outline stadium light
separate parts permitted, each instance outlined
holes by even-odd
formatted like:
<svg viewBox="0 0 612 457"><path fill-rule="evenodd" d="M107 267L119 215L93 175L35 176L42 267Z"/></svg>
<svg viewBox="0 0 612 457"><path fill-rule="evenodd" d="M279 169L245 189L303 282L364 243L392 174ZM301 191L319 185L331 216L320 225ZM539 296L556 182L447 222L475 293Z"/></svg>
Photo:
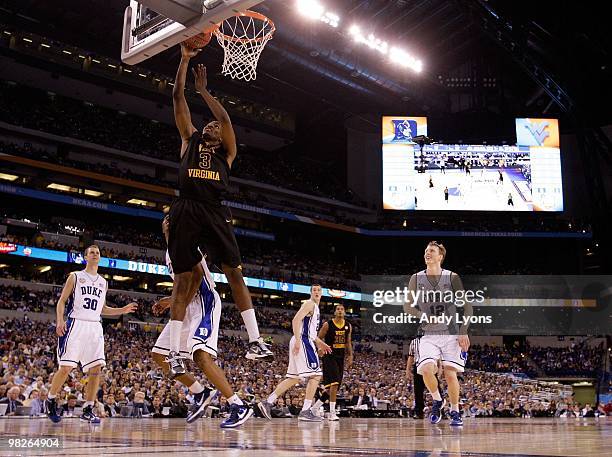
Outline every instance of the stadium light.
<svg viewBox="0 0 612 457"><path fill-rule="evenodd" d="M318 20L334 28L338 27L340 20L338 15L330 11L326 11L325 7L319 2L315 0L297 0L297 9L300 14L310 19Z"/></svg>
<svg viewBox="0 0 612 457"><path fill-rule="evenodd" d="M408 68L412 68L416 72L422 72L422 61L416 58L405 51L401 49L396 47L392 47L389 53L389 57L390 61L399 65Z"/></svg>
<svg viewBox="0 0 612 457"><path fill-rule="evenodd" d="M377 37L372 33L365 35L359 26L353 25L349 30L349 34L355 42L366 45L370 48L375 50L384 55L388 56L390 62L397 64L405 68L409 68L417 72L421 72L423 68L423 64L421 60L418 59L402 49L394 46L390 47L387 42Z"/></svg>

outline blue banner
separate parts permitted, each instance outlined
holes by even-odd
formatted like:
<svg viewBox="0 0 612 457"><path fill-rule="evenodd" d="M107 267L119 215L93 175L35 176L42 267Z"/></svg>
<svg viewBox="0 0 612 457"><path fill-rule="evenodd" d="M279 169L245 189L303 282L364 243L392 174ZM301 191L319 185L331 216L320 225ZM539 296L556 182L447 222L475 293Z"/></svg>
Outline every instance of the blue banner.
<svg viewBox="0 0 612 457"><path fill-rule="evenodd" d="M8 243L0 243L0 253L4 254L68 263L85 264L82 253L59 251L32 247ZM99 267L104 268L158 275L168 275L167 265L152 264L113 258L101 257ZM245 284L249 287L267 289L282 292L290 292L310 294L310 286L299 284L281 282L256 278L244 277ZM329 289L323 288L323 296L359 301L362 297L362 293ZM214 281L220 283L228 283L225 275L218 273L212 273Z"/></svg>

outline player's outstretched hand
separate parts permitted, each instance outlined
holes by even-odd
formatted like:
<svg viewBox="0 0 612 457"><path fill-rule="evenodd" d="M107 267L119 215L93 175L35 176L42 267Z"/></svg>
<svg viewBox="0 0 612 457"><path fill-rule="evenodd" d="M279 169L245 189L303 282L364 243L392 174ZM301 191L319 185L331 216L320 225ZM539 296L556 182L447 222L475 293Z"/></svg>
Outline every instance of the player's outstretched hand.
<svg viewBox="0 0 612 457"><path fill-rule="evenodd" d="M459 346L461 347L462 351L467 352L469 348L470 344L470 341L468 335L459 335L457 339Z"/></svg>
<svg viewBox="0 0 612 457"><path fill-rule="evenodd" d="M316 344L318 349L320 353L327 354L331 353L332 351L331 347L324 342L322 341L316 341Z"/></svg>
<svg viewBox="0 0 612 457"><path fill-rule="evenodd" d="M128 314L136 311L138 307L138 305L136 302L132 302L122 308L123 312L123 314Z"/></svg>
<svg viewBox="0 0 612 457"><path fill-rule="evenodd" d="M155 302L152 308L153 314L157 316L163 314L165 310L169 308L171 305L171 297L165 297Z"/></svg>
<svg viewBox="0 0 612 457"><path fill-rule="evenodd" d="M66 323L63 318L59 318L56 325L56 332L57 336L63 336L66 332Z"/></svg>
<svg viewBox="0 0 612 457"><path fill-rule="evenodd" d="M184 58L189 58L187 59L194 57L199 53L200 49L193 49L188 47L183 43L181 43L181 56Z"/></svg>
<svg viewBox="0 0 612 457"><path fill-rule="evenodd" d="M207 73L206 68L203 64L199 64L194 67L191 70L195 80L195 87L197 91L202 92L206 90L207 84Z"/></svg>

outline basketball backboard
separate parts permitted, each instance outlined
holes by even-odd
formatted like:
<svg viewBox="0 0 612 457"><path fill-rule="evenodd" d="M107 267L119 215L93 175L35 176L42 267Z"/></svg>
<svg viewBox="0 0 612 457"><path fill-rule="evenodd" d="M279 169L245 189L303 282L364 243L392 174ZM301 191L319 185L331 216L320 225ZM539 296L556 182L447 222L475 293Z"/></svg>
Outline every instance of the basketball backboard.
<svg viewBox="0 0 612 457"><path fill-rule="evenodd" d="M205 31L212 31L216 26L221 21L262 2L262 0L130 0L130 5L125 9L121 58L124 63L132 65L139 63L185 40Z"/></svg>

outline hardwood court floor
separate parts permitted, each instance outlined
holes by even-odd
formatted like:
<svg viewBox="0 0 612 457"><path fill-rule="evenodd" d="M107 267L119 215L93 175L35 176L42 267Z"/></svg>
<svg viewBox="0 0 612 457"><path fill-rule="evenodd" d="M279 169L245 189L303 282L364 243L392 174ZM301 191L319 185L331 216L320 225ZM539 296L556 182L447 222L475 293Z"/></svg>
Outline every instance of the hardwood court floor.
<svg viewBox="0 0 612 457"><path fill-rule="evenodd" d="M57 425L45 419L1 418L0 423L1 456L25 455L108 456L122 455L129 456L171 455L186 456L247 456L252 457L301 456L438 456L443 457L466 456L486 457L517 456L601 456L612 455L612 418L588 419L467 419L463 427L451 428L445 420L433 427L426 421L406 419L343 419L339 422L305 423L292 419L277 419L271 422L261 419L252 419L239 429L223 430L218 427L220 420L204 418L189 426L181 419L105 419L97 427L73 419L66 419ZM7 437L35 438L43 436L63 436L65 449L51 451L31 450L26 454L6 449Z"/></svg>

